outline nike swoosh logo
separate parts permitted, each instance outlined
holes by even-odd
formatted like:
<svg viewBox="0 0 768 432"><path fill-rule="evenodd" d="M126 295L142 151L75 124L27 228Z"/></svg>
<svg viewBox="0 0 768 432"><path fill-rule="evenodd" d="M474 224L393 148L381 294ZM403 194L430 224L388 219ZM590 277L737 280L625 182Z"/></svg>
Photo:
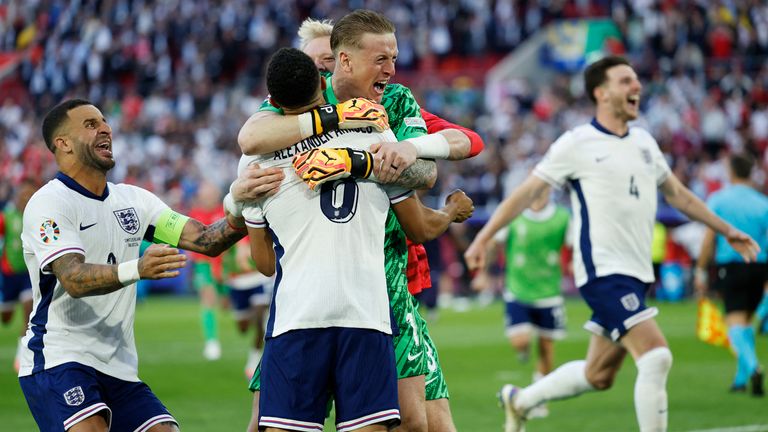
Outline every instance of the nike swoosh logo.
<svg viewBox="0 0 768 432"><path fill-rule="evenodd" d="M421 356L421 354L417 354L412 356L413 355L409 354L407 356L408 361L413 361Z"/></svg>
<svg viewBox="0 0 768 432"><path fill-rule="evenodd" d="M610 157L610 155L606 155L601 157L596 157L595 160L597 163L601 162L609 157Z"/></svg>
<svg viewBox="0 0 768 432"><path fill-rule="evenodd" d="M85 225L85 227L81 222L79 226L80 231L82 231L86 230L91 227L97 224L98 223L94 223L89 225Z"/></svg>

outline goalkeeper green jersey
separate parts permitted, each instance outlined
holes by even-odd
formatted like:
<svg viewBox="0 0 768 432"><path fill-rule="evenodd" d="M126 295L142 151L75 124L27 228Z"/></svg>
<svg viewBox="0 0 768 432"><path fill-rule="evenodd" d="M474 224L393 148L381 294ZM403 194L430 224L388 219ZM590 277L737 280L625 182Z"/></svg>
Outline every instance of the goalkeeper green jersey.
<svg viewBox="0 0 768 432"><path fill-rule="evenodd" d="M560 260L560 251L565 243L569 220L569 215L567 211L550 203L547 207L538 212L527 210L508 226L506 245L506 277L508 293L516 300L526 303L533 303L539 300L559 296L561 292L561 282L562 274Z"/></svg>

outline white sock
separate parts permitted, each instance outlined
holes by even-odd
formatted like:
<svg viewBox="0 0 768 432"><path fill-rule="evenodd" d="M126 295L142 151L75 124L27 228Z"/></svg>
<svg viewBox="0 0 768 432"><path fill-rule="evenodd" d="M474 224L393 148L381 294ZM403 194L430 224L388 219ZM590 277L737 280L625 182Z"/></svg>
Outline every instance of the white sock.
<svg viewBox="0 0 768 432"><path fill-rule="evenodd" d="M668 416L668 404L666 388L666 382L672 363L672 352L666 347L661 347L650 350L636 360L638 373L634 391L635 406L640 432L663 432L667 430Z"/></svg>
<svg viewBox="0 0 768 432"><path fill-rule="evenodd" d="M547 401L567 398L576 396L588 391L594 390L593 386L588 382L585 373L586 361L580 360L566 363L543 377L529 386L521 390L515 400L515 407L524 413L536 406Z"/></svg>

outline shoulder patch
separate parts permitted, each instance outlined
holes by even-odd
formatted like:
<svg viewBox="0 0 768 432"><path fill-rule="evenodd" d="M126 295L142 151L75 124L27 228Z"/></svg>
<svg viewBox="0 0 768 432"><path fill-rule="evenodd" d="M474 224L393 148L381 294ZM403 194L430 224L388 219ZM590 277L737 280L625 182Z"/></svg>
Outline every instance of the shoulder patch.
<svg viewBox="0 0 768 432"><path fill-rule="evenodd" d="M56 222L52 219L46 219L42 224L40 228L40 236L42 241L47 244L52 242L58 240L60 234L60 230Z"/></svg>
<svg viewBox="0 0 768 432"><path fill-rule="evenodd" d="M403 119L404 124L409 127L420 127L426 129L426 124L423 118L417 117L407 117Z"/></svg>

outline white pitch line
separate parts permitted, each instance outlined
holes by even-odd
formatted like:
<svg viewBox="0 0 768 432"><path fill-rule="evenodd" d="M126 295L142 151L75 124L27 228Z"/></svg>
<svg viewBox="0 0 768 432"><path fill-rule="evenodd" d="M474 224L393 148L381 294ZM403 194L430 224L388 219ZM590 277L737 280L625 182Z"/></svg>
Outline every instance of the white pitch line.
<svg viewBox="0 0 768 432"><path fill-rule="evenodd" d="M688 431L686 432L768 432L768 424L757 424L753 425L747 425L741 426L720 428L706 429L700 429Z"/></svg>

